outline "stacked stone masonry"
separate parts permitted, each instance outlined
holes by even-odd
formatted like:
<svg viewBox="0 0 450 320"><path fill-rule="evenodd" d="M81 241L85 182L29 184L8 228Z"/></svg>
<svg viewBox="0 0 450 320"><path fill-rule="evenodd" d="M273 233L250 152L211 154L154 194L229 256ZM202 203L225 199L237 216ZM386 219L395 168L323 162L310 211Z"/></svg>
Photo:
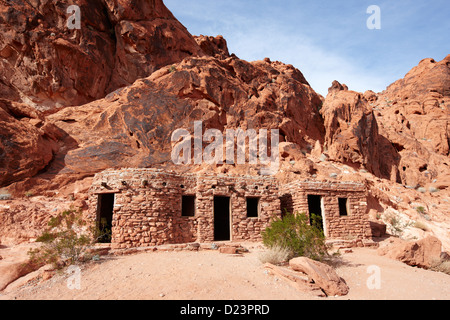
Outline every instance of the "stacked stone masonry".
<svg viewBox="0 0 450 320"><path fill-rule="evenodd" d="M88 219L98 222L101 196L107 194L114 194L114 202L112 210L112 237L111 241L113 248L129 248L193 242L206 243L217 241L215 234L215 197L229 197L229 218L229 241L261 241L261 232L270 224L272 218L281 216L285 209L291 212L308 212L307 194L313 193L323 196L324 215L324 229L328 237L339 238L349 237L362 238L370 237L370 229L366 209L366 191L363 185L357 184L298 182L280 186L277 179L269 177L182 174L155 169L123 169L119 170L107 170L96 175L90 191ZM183 196L195 196L195 213L191 216L182 216L182 202ZM345 197L349 199L349 214L345 217L340 217L337 197ZM247 198L258 199L257 216L248 216Z"/></svg>
<svg viewBox="0 0 450 320"><path fill-rule="evenodd" d="M369 239L372 235L367 210L367 195L365 185L359 183L349 182L328 182L306 181L297 181L282 186L281 195L281 204L282 210L292 213L305 213L309 216L313 212L309 212L308 196L320 196L321 213L323 221L323 226L325 234L328 238L352 240L357 239ZM339 207L339 198L347 200L347 215L341 215L341 211Z"/></svg>

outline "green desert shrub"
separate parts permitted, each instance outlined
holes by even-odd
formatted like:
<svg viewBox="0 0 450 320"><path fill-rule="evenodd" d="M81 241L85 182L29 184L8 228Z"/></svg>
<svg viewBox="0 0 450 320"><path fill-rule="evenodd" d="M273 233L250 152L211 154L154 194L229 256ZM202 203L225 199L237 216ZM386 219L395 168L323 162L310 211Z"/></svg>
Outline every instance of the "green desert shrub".
<svg viewBox="0 0 450 320"><path fill-rule="evenodd" d="M416 206L416 211L420 214L424 214L425 212L425 208L422 206L418 206L417 208Z"/></svg>
<svg viewBox="0 0 450 320"><path fill-rule="evenodd" d="M283 248L292 253L292 257L304 256L316 260L321 260L328 255L327 248L325 241L325 237L322 230L318 226L319 224L318 217L313 215L311 220L311 224L306 214L292 214L288 213L282 218L275 218L271 223L262 233L263 242L266 247L271 248Z"/></svg>
<svg viewBox="0 0 450 320"><path fill-rule="evenodd" d="M171 65L169 68L169 72L172 73L173 73L177 70L175 65Z"/></svg>
<svg viewBox="0 0 450 320"><path fill-rule="evenodd" d="M89 248L101 237L100 231L95 225L89 226L83 219L81 210L70 209L65 211L50 219L48 227L35 241L41 243L41 247L29 251L29 262L33 264L43 265L44 264L52 264L56 267L75 264L85 261L89 258L87 253Z"/></svg>

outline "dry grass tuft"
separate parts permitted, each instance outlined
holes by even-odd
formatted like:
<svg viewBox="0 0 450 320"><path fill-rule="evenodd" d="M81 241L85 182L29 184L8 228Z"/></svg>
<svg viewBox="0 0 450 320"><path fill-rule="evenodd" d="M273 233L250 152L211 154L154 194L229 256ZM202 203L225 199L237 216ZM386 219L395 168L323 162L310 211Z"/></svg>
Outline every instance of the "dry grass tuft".
<svg viewBox="0 0 450 320"><path fill-rule="evenodd" d="M278 246L274 246L259 254L259 259L263 264L266 263L270 263L274 265L278 265L283 264L289 261L292 257L293 256L291 251L285 248Z"/></svg>
<svg viewBox="0 0 450 320"><path fill-rule="evenodd" d="M444 273L450 275L450 260L442 259L433 263L431 270Z"/></svg>

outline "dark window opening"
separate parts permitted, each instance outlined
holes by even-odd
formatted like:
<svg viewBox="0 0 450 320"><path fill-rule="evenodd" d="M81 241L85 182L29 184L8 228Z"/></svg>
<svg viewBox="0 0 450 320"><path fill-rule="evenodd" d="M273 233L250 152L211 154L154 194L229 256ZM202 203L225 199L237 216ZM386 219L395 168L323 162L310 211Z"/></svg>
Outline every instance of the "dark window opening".
<svg viewBox="0 0 450 320"><path fill-rule="evenodd" d="M194 217L195 215L195 201L196 197L194 196L182 196L182 216L185 217Z"/></svg>
<svg viewBox="0 0 450 320"><path fill-rule="evenodd" d="M321 196L317 195L308 195L308 207L309 211L310 225L311 225L317 228L322 231L324 230L323 225L322 213L321 204Z"/></svg>
<svg viewBox="0 0 450 320"><path fill-rule="evenodd" d="M247 198L247 217L250 218L257 218L259 215L259 198Z"/></svg>
<svg viewBox="0 0 450 320"><path fill-rule="evenodd" d="M286 216L294 212L293 207L293 201L292 194L285 194L280 197L281 211L281 217L282 219Z"/></svg>
<svg viewBox="0 0 450 320"><path fill-rule="evenodd" d="M111 243L112 231L113 210L114 206L115 195L113 193L109 194L98 194L97 219L97 227L100 235L98 239L98 243Z"/></svg>
<svg viewBox="0 0 450 320"><path fill-rule="evenodd" d="M339 203L339 210L340 216L348 216L348 208L347 210L348 199L346 198L340 198L338 199Z"/></svg>
<svg viewBox="0 0 450 320"><path fill-rule="evenodd" d="M230 239L230 197L225 197L216 196L214 199L214 241L229 241Z"/></svg>

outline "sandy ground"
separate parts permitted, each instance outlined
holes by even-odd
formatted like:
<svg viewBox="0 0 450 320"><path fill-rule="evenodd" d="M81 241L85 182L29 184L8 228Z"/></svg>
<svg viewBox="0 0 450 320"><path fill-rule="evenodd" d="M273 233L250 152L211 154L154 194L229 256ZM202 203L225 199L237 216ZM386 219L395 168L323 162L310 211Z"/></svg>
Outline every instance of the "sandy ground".
<svg viewBox="0 0 450 320"><path fill-rule="evenodd" d="M49 280L29 284L8 292L8 288L0 294L2 300L145 300L308 300L312 299L343 300L351 299L356 300L427 300L431 299L446 300L450 299L450 275L407 266L403 263L379 256L374 249L358 248L349 253L341 254L341 264L336 267L337 273L345 279L350 288L349 294L343 297L320 298L308 292L299 291L284 280L268 273L258 259L262 247L253 244L248 246L249 252L242 255L234 255L222 254L215 250L168 252L159 252L143 253L126 256L104 256L99 260L81 268L79 275L61 272ZM373 279L381 280L379 288L368 288L374 283Z"/></svg>

